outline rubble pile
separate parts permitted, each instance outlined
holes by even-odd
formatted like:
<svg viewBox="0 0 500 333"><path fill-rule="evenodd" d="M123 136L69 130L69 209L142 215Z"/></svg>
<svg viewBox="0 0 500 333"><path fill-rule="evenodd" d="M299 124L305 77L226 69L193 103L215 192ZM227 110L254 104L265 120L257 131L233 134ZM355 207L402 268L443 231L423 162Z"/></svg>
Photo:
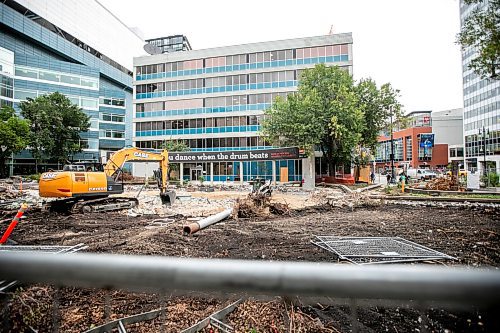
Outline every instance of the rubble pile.
<svg viewBox="0 0 500 333"><path fill-rule="evenodd" d="M32 189L21 190L9 188L9 187L0 186L0 211L6 211L15 210L19 208L22 203L26 203L31 208L40 208L42 204L42 201L38 194L38 190Z"/></svg>
<svg viewBox="0 0 500 333"><path fill-rule="evenodd" d="M212 215L221 211L232 207L235 201L231 199L212 199L200 197L192 197L186 193L180 192L177 193L177 199L170 207L163 204L159 195L158 191L148 191L143 193L138 197L139 202L138 206L125 211L126 215L133 217L144 215L157 215L161 217L176 215L182 215L188 217L204 217Z"/></svg>
<svg viewBox="0 0 500 333"><path fill-rule="evenodd" d="M271 198L262 194L249 194L248 196L242 199L240 198L236 200L233 211L233 216L236 218L266 217L272 214L277 215L290 215L290 209L287 203L271 202Z"/></svg>
<svg viewBox="0 0 500 333"><path fill-rule="evenodd" d="M451 178L449 177L444 177L436 178L430 181L425 185L425 189L430 190L454 191L458 191L458 183L456 177L452 176Z"/></svg>

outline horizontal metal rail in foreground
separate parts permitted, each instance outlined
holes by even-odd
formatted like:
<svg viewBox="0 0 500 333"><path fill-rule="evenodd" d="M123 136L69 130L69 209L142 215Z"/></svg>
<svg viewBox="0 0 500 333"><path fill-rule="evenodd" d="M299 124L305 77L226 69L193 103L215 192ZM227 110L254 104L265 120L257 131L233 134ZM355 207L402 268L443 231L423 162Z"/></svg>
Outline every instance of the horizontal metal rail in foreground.
<svg viewBox="0 0 500 333"><path fill-rule="evenodd" d="M284 295L368 299L431 301L482 306L498 305L500 301L500 271L496 270L421 266L377 266L365 267L324 263L280 262L198 259L77 253L58 256L36 253L1 253L0 258L0 279L15 280L31 283L47 283L60 286L125 289L132 291L157 291L178 290L200 292L240 292L249 295Z"/></svg>

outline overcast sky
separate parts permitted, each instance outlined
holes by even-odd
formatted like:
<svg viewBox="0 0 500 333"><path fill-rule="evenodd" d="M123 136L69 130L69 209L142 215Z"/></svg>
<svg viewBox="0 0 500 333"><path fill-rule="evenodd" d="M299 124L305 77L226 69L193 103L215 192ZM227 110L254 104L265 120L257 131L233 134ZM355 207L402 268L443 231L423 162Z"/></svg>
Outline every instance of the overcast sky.
<svg viewBox="0 0 500 333"><path fill-rule="evenodd" d="M328 34L332 25L334 33L353 32L353 70L355 79L372 77L379 85L388 82L401 91L401 101L406 111L427 110L437 111L463 107L460 47L454 43L460 28L458 0L310 0L306 1L266 0L239 1L235 0L187 0L179 1L157 0L125 1L121 0L98 0L126 24L140 29L146 39L182 33L187 36L193 49L199 49L248 43Z"/></svg>

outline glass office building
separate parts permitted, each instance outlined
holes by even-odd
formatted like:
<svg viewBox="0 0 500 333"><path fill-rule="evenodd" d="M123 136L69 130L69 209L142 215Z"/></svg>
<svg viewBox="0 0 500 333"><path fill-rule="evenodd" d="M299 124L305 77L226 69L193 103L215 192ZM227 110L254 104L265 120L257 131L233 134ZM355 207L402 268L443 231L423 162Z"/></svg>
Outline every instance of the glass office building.
<svg viewBox="0 0 500 333"><path fill-rule="evenodd" d="M343 67L352 73L352 34L341 34L266 42L139 57L134 59L134 102L133 137L134 145L141 148L159 149L165 140L184 140L193 151L256 150L270 147L259 135L260 122L264 109L270 106L275 96L283 96L296 91L301 71L319 63ZM282 170L287 167L289 181L302 180L301 160L276 161L242 163L244 181L256 177L271 178L271 169ZM183 175L185 180L195 180L202 174L210 174L209 169L214 168L214 181L232 181L239 177L241 163L221 162L214 165L207 163L184 163ZM276 168L270 163L277 163Z"/></svg>
<svg viewBox="0 0 500 333"><path fill-rule="evenodd" d="M471 61L477 55L474 49L470 48L462 52L463 80L464 110L465 163L468 169L472 170L476 169L482 171L485 166L485 159L489 169L500 173L500 80L486 79L481 78L468 68ZM477 4L467 5L461 0L460 3L460 14L462 27L466 19L475 8L488 6L488 0Z"/></svg>
<svg viewBox="0 0 500 333"><path fill-rule="evenodd" d="M10 105L18 111L18 103L26 99L57 91L64 94L74 103L81 107L90 117L90 131L81 134L80 143L84 151L71 157L76 160L100 160L105 161L108 154L131 143L132 95L132 62L133 56L144 54L142 50L143 41L97 1L84 1L72 0L62 1L38 0L8 0L0 2L0 103ZM28 151L15 156L10 169L16 174L20 173L24 174L34 172L34 163ZM47 164L40 166L39 172L58 166Z"/></svg>
<svg viewBox="0 0 500 333"><path fill-rule="evenodd" d="M157 47L161 50L161 53L165 53L181 51L187 51L192 50L191 46L186 36L182 35L173 35L169 36L146 40L146 42L151 44Z"/></svg>

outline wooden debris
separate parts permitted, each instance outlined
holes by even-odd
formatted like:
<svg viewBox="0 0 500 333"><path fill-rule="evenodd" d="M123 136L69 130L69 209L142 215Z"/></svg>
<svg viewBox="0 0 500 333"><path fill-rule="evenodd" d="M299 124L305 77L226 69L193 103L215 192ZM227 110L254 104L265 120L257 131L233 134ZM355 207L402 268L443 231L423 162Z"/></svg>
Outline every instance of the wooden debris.
<svg viewBox="0 0 500 333"><path fill-rule="evenodd" d="M444 177L436 178L428 182L425 186L426 189L431 190L453 191L457 191L458 189L458 183L456 177L452 176L451 178L447 177Z"/></svg>
<svg viewBox="0 0 500 333"><path fill-rule="evenodd" d="M246 198L242 199L237 199L233 211L233 217L238 218L266 217L272 214L277 215L290 215L290 210L288 204L284 203L275 202L271 202L270 197L260 194L249 194Z"/></svg>

